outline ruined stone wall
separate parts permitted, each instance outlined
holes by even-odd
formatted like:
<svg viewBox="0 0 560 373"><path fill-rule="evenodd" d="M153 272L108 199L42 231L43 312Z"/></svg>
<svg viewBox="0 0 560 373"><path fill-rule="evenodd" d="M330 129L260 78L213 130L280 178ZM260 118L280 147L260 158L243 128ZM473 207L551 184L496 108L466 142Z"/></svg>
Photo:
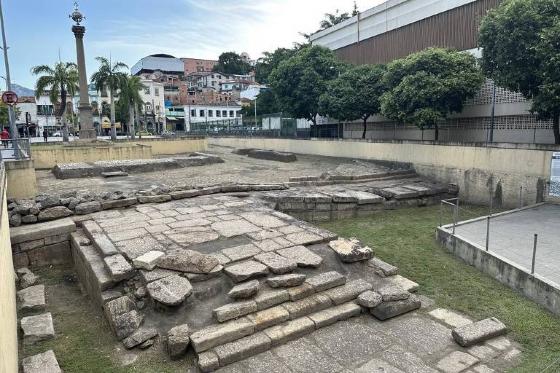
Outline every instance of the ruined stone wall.
<svg viewBox="0 0 560 373"><path fill-rule="evenodd" d="M15 272L13 267L6 198L6 178L3 163L0 169L0 198L1 202L0 217L0 320L0 372L12 373L18 371L17 313L16 306Z"/></svg>
<svg viewBox="0 0 560 373"><path fill-rule="evenodd" d="M546 184L550 178L551 153L558 148L551 146L528 146L512 144L502 144L488 147L474 144L439 144L428 142L373 142L342 140L306 140L251 138L210 138L210 144L240 148L254 148L326 156L363 159L411 165L417 173L442 183L453 183L458 185L461 199L470 203L487 204L491 194L495 204L507 207L518 207L520 196L524 205L540 202L545 198Z"/></svg>

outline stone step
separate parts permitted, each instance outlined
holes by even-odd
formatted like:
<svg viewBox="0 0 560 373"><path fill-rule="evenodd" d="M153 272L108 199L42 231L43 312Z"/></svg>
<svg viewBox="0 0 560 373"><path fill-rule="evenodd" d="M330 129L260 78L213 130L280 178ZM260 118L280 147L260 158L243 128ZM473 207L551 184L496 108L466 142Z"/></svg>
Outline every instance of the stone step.
<svg viewBox="0 0 560 373"><path fill-rule="evenodd" d="M283 319L282 323L261 329L255 329L254 333L229 342L225 342L203 352L198 352L198 363L202 372L209 372L266 351L272 348L309 334L318 329L359 315L362 310L360 306L353 302L348 302L309 314L308 316L304 316L290 320Z"/></svg>
<svg viewBox="0 0 560 373"><path fill-rule="evenodd" d="M305 284L312 291L304 297L296 300L290 299L290 294L286 289L270 291L272 295L263 301L267 293L263 293L260 300L256 298L250 302L240 302L239 307L235 309L229 308L220 309L218 320L224 320L220 323L208 326L192 334L191 339L194 350L200 353L226 343L232 342L260 331L286 322L295 320L336 307L355 300L362 292L372 289L372 285L364 280L359 279L316 293L311 285ZM333 316L328 313L316 315L317 322L326 325ZM224 315L231 316L237 319L224 319Z"/></svg>
<svg viewBox="0 0 560 373"><path fill-rule="evenodd" d="M96 248L92 245L90 240L86 236L82 230L71 233L71 245L75 268L79 279L86 292L97 306L102 307L105 299L103 292L113 287L114 283L109 272L106 268L102 256Z"/></svg>
<svg viewBox="0 0 560 373"><path fill-rule="evenodd" d="M312 295L321 293L327 290L342 286L346 283L346 277L335 271L331 271L312 276L308 278L300 285L287 288L284 290L287 294L287 298L292 302L284 306L289 308L305 300L304 298L308 298L307 301L315 302L317 299ZM282 294L282 289L275 293L279 303L269 302L264 306L259 307L259 302L258 295L253 299L248 299L227 304L213 310L213 315L218 322L223 322L251 314L258 311L262 311L275 306L286 299ZM330 306L330 297L328 302Z"/></svg>

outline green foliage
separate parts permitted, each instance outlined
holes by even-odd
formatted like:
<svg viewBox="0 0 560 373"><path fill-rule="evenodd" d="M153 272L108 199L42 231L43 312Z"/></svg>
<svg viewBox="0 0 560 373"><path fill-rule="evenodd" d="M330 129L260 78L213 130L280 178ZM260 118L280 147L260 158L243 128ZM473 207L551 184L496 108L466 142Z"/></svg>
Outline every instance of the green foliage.
<svg viewBox="0 0 560 373"><path fill-rule="evenodd" d="M341 13L337 8L335 12L336 13L325 13L324 18L321 22L320 25L320 30L324 30L344 21L350 18L351 17L348 12ZM356 5L354 2L354 7L353 13L356 9Z"/></svg>
<svg viewBox="0 0 560 373"><path fill-rule="evenodd" d="M339 61L331 50L318 46L304 47L290 58L281 62L270 74L270 84L277 98L281 109L296 118L305 118L316 124L316 116L319 111L319 98L327 89L328 82L338 76L339 72L344 70L345 66Z"/></svg>
<svg viewBox="0 0 560 373"><path fill-rule="evenodd" d="M284 48L279 48L272 52L264 52L262 57L257 61L255 68L255 77L256 81L262 84L269 84L269 77L272 71L283 61L288 59L296 54L299 48L288 49Z"/></svg>
<svg viewBox="0 0 560 373"><path fill-rule="evenodd" d="M483 20L480 31L480 45L483 49L483 55L481 64L484 71L489 77L493 78L498 85L523 94L526 98L533 99L533 105L532 110L538 114L541 119L554 119L554 132L556 144L560 144L559 118L560 114L560 46L558 42L560 35L560 26L558 22L560 15L560 2L556 0L508 0L496 9L490 11L487 17Z"/></svg>
<svg viewBox="0 0 560 373"><path fill-rule="evenodd" d="M271 89L261 90L261 91L257 99L257 115L260 116L267 114L276 113L281 111L277 99ZM254 116L255 112L255 105L252 101L250 105L242 108L241 113L244 116L250 117Z"/></svg>
<svg viewBox="0 0 560 373"><path fill-rule="evenodd" d="M99 92L106 90L110 92L111 96L113 96L121 86L127 75L126 73L121 70L128 69L127 65L121 62L112 63L106 57L96 57L96 59L100 64L99 69L91 76L91 81Z"/></svg>
<svg viewBox="0 0 560 373"><path fill-rule="evenodd" d="M248 74L252 68L250 64L246 61L238 54L234 52L224 52L219 56L218 63L214 66L213 71L216 72L220 72L226 74L237 74L241 75Z"/></svg>
<svg viewBox="0 0 560 373"><path fill-rule="evenodd" d="M320 113L339 120L350 121L361 119L364 123L364 127L363 138L365 138L366 130L366 121L371 116L380 113L380 99L385 91L383 80L385 69L384 65L363 65L353 67L329 83L326 93L321 96L320 101Z"/></svg>
<svg viewBox="0 0 560 373"><path fill-rule="evenodd" d="M74 96L78 90L78 84L79 78L76 64L72 63L68 63L58 62L52 67L45 65L34 66L31 70L33 75L40 75L36 83L35 91L36 99L48 92L49 98L53 105L58 105L58 109L55 113L56 117L61 117L66 111L67 101L68 95Z"/></svg>
<svg viewBox="0 0 560 373"><path fill-rule="evenodd" d="M476 58L469 53L437 48L430 48L393 62L388 65L384 81L388 90L381 98L381 109L384 116L402 123L412 123L421 128L436 128L436 141L438 138L438 123L446 118L449 114L462 111L465 100L475 95L481 87L484 79L477 64Z"/></svg>

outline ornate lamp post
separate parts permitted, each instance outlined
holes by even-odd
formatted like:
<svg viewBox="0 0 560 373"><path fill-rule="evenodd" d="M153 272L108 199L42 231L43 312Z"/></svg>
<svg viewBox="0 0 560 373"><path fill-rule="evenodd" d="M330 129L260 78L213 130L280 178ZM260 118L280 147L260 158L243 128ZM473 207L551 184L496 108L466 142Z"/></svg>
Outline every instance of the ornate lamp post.
<svg viewBox="0 0 560 373"><path fill-rule="evenodd" d="M76 43L77 61L79 77L79 86L80 98L79 105L80 131L79 135L80 139L86 139L95 140L97 136L93 124L92 108L89 101L87 78L83 40L85 32L85 27L79 24L86 18L79 12L77 2L74 2L75 7L73 12L69 17L77 23L72 26L72 31L75 35Z"/></svg>

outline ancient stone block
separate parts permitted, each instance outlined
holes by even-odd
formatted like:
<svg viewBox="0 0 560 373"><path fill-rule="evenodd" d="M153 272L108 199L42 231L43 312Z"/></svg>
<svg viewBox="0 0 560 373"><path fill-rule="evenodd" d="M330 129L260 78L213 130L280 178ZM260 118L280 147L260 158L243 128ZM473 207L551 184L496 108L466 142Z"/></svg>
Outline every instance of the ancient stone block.
<svg viewBox="0 0 560 373"><path fill-rule="evenodd" d="M241 220L223 221L217 222L212 224L210 227L224 237L232 237L254 232L260 231L262 229L245 220L239 219Z"/></svg>
<svg viewBox="0 0 560 373"><path fill-rule="evenodd" d="M456 328L452 331L452 335L455 341L460 345L464 347L468 347L502 335L507 332L506 326L496 318L493 317L462 326Z"/></svg>
<svg viewBox="0 0 560 373"><path fill-rule="evenodd" d="M311 295L315 293L315 292L314 288L310 285L304 282L302 285L295 287L288 288L287 290L291 301L296 301L302 299Z"/></svg>
<svg viewBox="0 0 560 373"><path fill-rule="evenodd" d="M123 340L123 344L128 350L142 344L148 340L153 338L158 335L158 331L154 328L145 328L143 327L138 329L128 337Z"/></svg>
<svg viewBox="0 0 560 373"><path fill-rule="evenodd" d="M155 268L159 259L165 255L162 251L150 251L133 260L134 266L138 269L145 269L150 271Z"/></svg>
<svg viewBox="0 0 560 373"><path fill-rule="evenodd" d="M126 260L121 254L116 254L104 258L105 265L113 281L118 282L130 278L134 275L134 269Z"/></svg>
<svg viewBox="0 0 560 373"><path fill-rule="evenodd" d="M284 306L278 306L270 308L250 314L246 317L253 322L256 331L259 331L286 321L289 320L289 313Z"/></svg>
<svg viewBox="0 0 560 373"><path fill-rule="evenodd" d="M150 282L147 286L148 293L152 299L167 306L176 306L181 304L187 297L191 295L193 290L189 280L178 275L172 275L152 282Z"/></svg>
<svg viewBox="0 0 560 373"><path fill-rule="evenodd" d="M254 260L258 261L267 266L272 273L277 274L282 274L290 272L297 268L297 263L294 259L287 258L273 252L268 252L266 253L259 254L254 257Z"/></svg>
<svg viewBox="0 0 560 373"><path fill-rule="evenodd" d="M233 247L222 250L222 254L224 255L232 261L244 260L252 257L260 253L261 253L261 249L252 244L244 245Z"/></svg>
<svg viewBox="0 0 560 373"><path fill-rule="evenodd" d="M400 315L420 308L421 303L414 295L409 298L404 300L391 301L387 302L383 302L374 308L370 309L370 313L380 320L384 320L395 317Z"/></svg>
<svg viewBox="0 0 560 373"><path fill-rule="evenodd" d="M319 292L324 291L337 286L344 285L346 282L346 277L335 271L331 271L323 273L308 278L305 282L310 285L315 289L315 292Z"/></svg>
<svg viewBox="0 0 560 373"><path fill-rule="evenodd" d="M81 215L89 214L94 212L101 211L102 209L101 203L98 201L93 201L89 202L84 202L77 205L74 210L76 214Z"/></svg>
<svg viewBox="0 0 560 373"><path fill-rule="evenodd" d="M360 294L365 291L372 289L372 285L364 280L360 279L348 282L345 285L330 289L323 293L330 297L334 304L338 305L347 302L356 298Z"/></svg>
<svg viewBox="0 0 560 373"><path fill-rule="evenodd" d="M362 309L358 305L352 302L348 302L337 306L328 308L324 310L307 315L315 324L316 328L321 328L352 317L360 315Z"/></svg>
<svg viewBox="0 0 560 373"><path fill-rule="evenodd" d="M357 299L357 303L362 306L368 308L373 308L380 304L383 300L382 296L378 293L374 291L365 291L359 295Z"/></svg>
<svg viewBox="0 0 560 373"><path fill-rule="evenodd" d="M38 218L39 221L48 221L62 218L67 217L73 214L73 212L66 207L62 206L58 206L54 207L48 208L39 213Z"/></svg>
<svg viewBox="0 0 560 373"><path fill-rule="evenodd" d="M213 314L216 320L220 322L224 322L233 319L241 317L253 312L257 312L257 306L256 302L251 300L252 301L241 301L227 304L213 310Z"/></svg>
<svg viewBox="0 0 560 373"><path fill-rule="evenodd" d="M53 236L66 233L70 233L76 230L76 224L69 218L67 219L62 219L50 222L28 225L10 229L10 237L12 245L18 244L18 243L42 239L46 237Z"/></svg>
<svg viewBox="0 0 560 373"><path fill-rule="evenodd" d="M190 340L189 334L190 332L189 326L187 324L183 324L172 328L168 331L167 338L167 349L169 354L172 359L176 359L181 357L186 353Z"/></svg>
<svg viewBox="0 0 560 373"><path fill-rule="evenodd" d="M254 325L248 318L241 318L239 319L220 324L208 326L196 332L191 335L191 342L196 352L199 353L210 349L221 344L227 343L252 334L254 330Z"/></svg>
<svg viewBox="0 0 560 373"><path fill-rule="evenodd" d="M198 363L200 370L204 373L213 371L219 368L220 366L218 357L214 351L208 351L198 354Z"/></svg>
<svg viewBox="0 0 560 373"><path fill-rule="evenodd" d="M136 311L137 310L133 310L117 316L114 320L114 329L117 339L121 340L129 336L135 332L140 326L143 320L143 316Z"/></svg>
<svg viewBox="0 0 560 373"><path fill-rule="evenodd" d="M290 314L290 319L296 319L303 316L326 309L332 305L331 299L327 296L322 294L316 294L307 297L303 299L297 301L285 303L283 306Z"/></svg>
<svg viewBox="0 0 560 373"><path fill-rule="evenodd" d="M471 355L464 352L458 351L454 351L442 359L437 363L437 368L445 373L457 373L462 372L477 363L478 363L479 359Z"/></svg>
<svg viewBox="0 0 560 373"><path fill-rule="evenodd" d="M271 340L266 334L259 332L247 337L242 338L233 342L227 343L216 347L214 350L218 356L221 367L222 366L238 361L268 350L271 345Z"/></svg>
<svg viewBox="0 0 560 373"><path fill-rule="evenodd" d="M356 239L352 239L348 240L343 238L338 238L340 239L329 242L329 247L335 251L342 262L349 263L371 259L373 256L373 250L367 246L363 247L360 242Z"/></svg>
<svg viewBox="0 0 560 373"><path fill-rule="evenodd" d="M158 261L158 267L166 269L177 270L175 271L194 273L210 273L219 263L217 259L209 255L201 254L195 251L189 250L177 250L169 253Z"/></svg>
<svg viewBox="0 0 560 373"><path fill-rule="evenodd" d="M269 308L290 300L289 294L287 290L279 289L274 289L272 290L260 291L254 299L257 304L257 309L261 310Z"/></svg>
<svg viewBox="0 0 560 373"><path fill-rule="evenodd" d="M375 273L382 277L386 277L396 275L398 272L398 268L387 263L376 257L374 257L368 262L368 266L372 267L374 269Z"/></svg>
<svg viewBox="0 0 560 373"><path fill-rule="evenodd" d="M389 281L389 282L409 292L415 292L419 289L419 285L413 281L409 280L409 279L397 274L386 279Z"/></svg>
<svg viewBox="0 0 560 373"><path fill-rule="evenodd" d="M31 311L44 310L46 306L45 295L45 289L44 285L34 285L36 286L31 286L17 292L18 308L24 311Z"/></svg>
<svg viewBox="0 0 560 373"><path fill-rule="evenodd" d="M268 268L264 265L258 262L251 260L240 262L240 263L227 266L224 270L227 275L231 277L234 282L240 282L249 279L265 275L268 273Z"/></svg>
<svg viewBox="0 0 560 373"><path fill-rule="evenodd" d="M324 241L324 238L320 236L313 233L305 232L298 232L286 235L286 239L291 242L295 245L310 245L320 243Z"/></svg>
<svg viewBox="0 0 560 373"><path fill-rule="evenodd" d="M405 300L409 298L411 294L399 286L392 284L388 283L380 287L377 291L382 297L384 302L396 301L401 300Z"/></svg>
<svg viewBox="0 0 560 373"><path fill-rule="evenodd" d="M305 247L306 246L294 246L287 248L281 249L276 251L279 255L295 261L301 267L311 267L316 268L320 266L323 260L323 258Z"/></svg>
<svg viewBox="0 0 560 373"><path fill-rule="evenodd" d="M62 373L62 370L61 370L55 355L53 351L51 350L42 353L27 357L22 360L22 369L23 373Z"/></svg>
<svg viewBox="0 0 560 373"><path fill-rule="evenodd" d="M288 274L284 275L276 276L267 278L267 282L269 286L273 288L292 287L298 286L302 284L306 279L306 275L302 274Z"/></svg>
<svg viewBox="0 0 560 373"><path fill-rule="evenodd" d="M138 196L137 198L139 203L143 204L152 203L161 203L171 201L172 197L170 195L166 194L161 194L163 195L156 195L152 196L150 195L142 196Z"/></svg>
<svg viewBox="0 0 560 373"><path fill-rule="evenodd" d="M136 204L138 201L136 197L132 197L134 198L128 198L117 200L110 200L102 201L101 204L103 210L128 207Z"/></svg>
<svg viewBox="0 0 560 373"><path fill-rule="evenodd" d="M263 332L270 338L272 346L277 346L298 338L310 333L315 329L315 324L309 317L303 317L298 319L289 321L283 324L274 326L263 330Z"/></svg>
<svg viewBox="0 0 560 373"><path fill-rule="evenodd" d="M24 317L21 320L21 328L23 332L23 343L26 345L31 345L37 342L54 338L55 334L53 324L51 313L46 313L40 315Z"/></svg>
<svg viewBox="0 0 560 373"><path fill-rule="evenodd" d="M228 293L229 296L234 299L243 299L250 298L257 294L259 290L260 284L258 280L253 280L251 281L234 286Z"/></svg>

